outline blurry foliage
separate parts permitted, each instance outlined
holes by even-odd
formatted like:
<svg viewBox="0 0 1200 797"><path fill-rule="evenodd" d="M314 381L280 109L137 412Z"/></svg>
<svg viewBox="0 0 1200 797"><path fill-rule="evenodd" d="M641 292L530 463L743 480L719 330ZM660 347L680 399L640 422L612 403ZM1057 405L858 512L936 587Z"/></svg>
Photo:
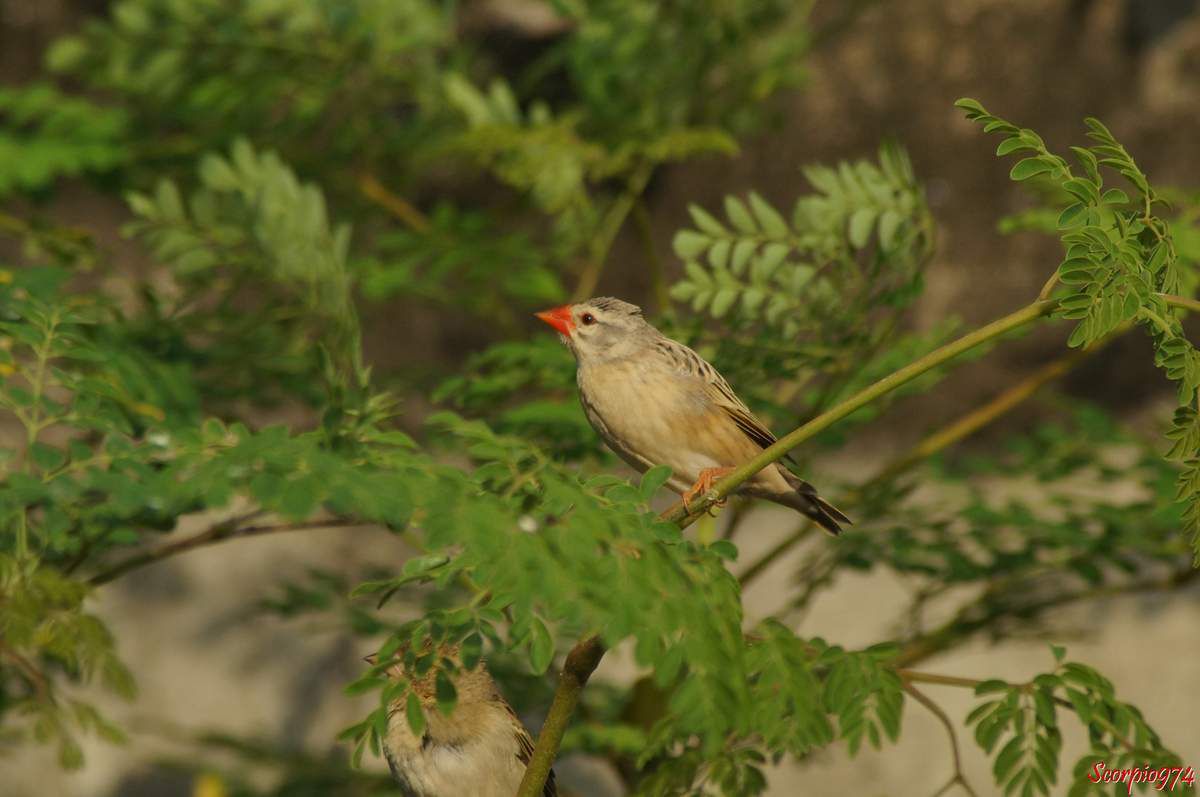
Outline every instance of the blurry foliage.
<svg viewBox="0 0 1200 797"><path fill-rule="evenodd" d="M60 177L110 171L125 164L131 157L129 119L122 110L99 105L82 98L65 95L46 82L22 87L0 87L0 198L19 192L36 192L50 187Z"/></svg>
<svg viewBox="0 0 1200 797"><path fill-rule="evenodd" d="M0 553L0 658L5 689L0 697L0 710L6 716L0 743L5 746L30 740L57 746L59 763L66 768L78 768L84 761L76 731L92 732L109 741L122 742L126 736L89 703L71 696L68 684L87 683L95 679L122 698L131 699L137 694L131 674L118 658L111 633L104 622L82 608L88 587L50 566Z"/></svg>
<svg viewBox="0 0 1200 797"><path fill-rule="evenodd" d="M802 587L778 615L745 629L734 542L689 536L648 508L669 474L659 467L632 481L611 476L575 399L570 354L548 335L520 340L523 313L595 285L614 239L661 164L735 151L738 138L770 118L770 97L802 79L807 2L554 2L547 30L508 30L526 49L518 65L468 4L372 0L122 0L50 49L48 63L88 98L42 84L0 90L0 196L46 199L63 176L98 175L100 188L122 191L131 212L125 231L151 260L144 268L116 262L79 232L4 213L0 230L18 245L0 272L0 740L55 743L65 766L81 763L77 733L121 734L74 691L92 683L127 698L134 687L106 624L88 610L90 590L188 547L304 526L378 524L403 537L415 552L403 565L350 574L323 567L291 581L266 581L246 616L323 617L342 634L375 640L381 658L346 690L379 698L368 716L342 733L354 764L378 746L391 702L402 699L414 728L425 721L408 683L382 677L393 656L440 683L439 709L453 707L452 668L430 643L460 645L467 666L484 656L520 710L547 706L550 668L573 639L596 633L608 647L629 641L648 688L590 685L566 747L612 758L639 794L759 793L768 762L843 744L850 755L894 741L902 731L909 663L984 632L997 638L1035 630L1053 607L1106 592L1175 588L1190 580L1190 551L1178 533L1181 515L1194 527L1200 500L1199 361L1164 293L1190 296L1197 283L1193 206L1163 217L1160 196L1102 124L1089 122L1093 147L1075 149L1081 177L1036 136L963 101L969 115L1005 135L1000 154L1028 150L1012 177L1043 180L1067 252L1059 269L1059 314L1079 322L1070 342L1087 346L1136 321L1152 329L1158 362L1181 390L1168 462L1097 413L1077 412L981 459L934 461L918 473L961 501L931 506L896 472L857 487L856 527L809 553ZM902 149L887 144L876 160L805 169L810 188L786 214L755 193L728 197L718 215L693 205L691 226L673 239L685 276L658 289L692 305L693 316L668 314L661 326L715 360L756 409L778 420L812 416L952 339L954 322L912 331L904 313L919 293L935 235L922 190ZM1073 793L1087 793L1087 760L1171 762L1174 755L1105 678L1055 650L1056 668L1025 685L983 680L968 725L994 760L997 784L1013 792L1049 794L1059 778L1060 708L1086 726L1091 750L1071 773ZM441 313L503 341L459 364L432 397L450 411L400 419L406 382L385 393L361 356L360 293L368 303ZM783 620L842 572L879 567L901 573L913 588L908 627L862 651L799 636ZM218 779L233 795L383 794L382 784L334 755L281 752L274 743L210 734L197 745L241 760ZM930 392L946 365L858 412L815 442L832 447L884 412L894 396ZM1128 503L1069 497L1053 488L1070 478L1139 489ZM1022 476L1046 483L1053 511L1020 493L998 504L996 483ZM955 587L976 588L944 625L926 629L925 607ZM209 524L190 539L160 539L197 513ZM262 407L300 419L294 428L260 423ZM1125 176L1135 193L1103 185L1102 167ZM247 771L266 765L278 775L265 790ZM1113 446L1135 451L1135 464L1109 465ZM1185 511L1167 501L1177 477Z"/></svg>
<svg viewBox="0 0 1200 797"><path fill-rule="evenodd" d="M816 192L797 201L789 221L760 196L752 192L745 201L730 195L724 201L728 226L694 204L689 210L697 228L676 233L674 244L676 254L686 263L687 277L672 288L673 298L691 302L694 311L708 310L713 316L766 324L790 344L810 341L831 351L842 346L856 347L850 337L863 334L861 320L845 310L859 307L872 311L906 304L919 292L921 271L932 251L932 220L906 155L896 146L883 148L878 166L867 161L842 164L836 169L811 165L803 172Z"/></svg>
<svg viewBox="0 0 1200 797"><path fill-rule="evenodd" d="M236 141L229 156L207 155L198 168L200 187L186 198L173 181L161 180L152 194L130 193L127 200L137 220L126 226L126 233L141 237L158 261L171 270L175 291L150 293L155 319L145 334L155 334L164 326L176 332L175 357L190 355L201 384L226 391L228 396L268 399L276 387L295 395L313 392L312 376L321 363L314 345L318 341L347 378L360 378L358 324L347 267L350 233L348 226L330 224L323 194L313 186L302 184L274 153L256 153L245 140ZM204 341L202 350L185 351L197 337Z"/></svg>
<svg viewBox="0 0 1200 797"><path fill-rule="evenodd" d="M592 240L628 212L627 192L640 193L653 166L707 152L732 152L737 134L761 124L770 96L802 78L807 2L705 2L666 5L647 0L552 4L547 10L558 19L549 33L513 31L534 56L514 74L490 47L485 11L438 0L356 0L332 5L314 0L199 0L120 0L107 19L91 19L78 34L61 39L48 51L48 67L108 93L142 141L133 147L128 172L137 177L180 166L208 151L223 150L233 134L280 152L303 173L325 174L333 199L379 221L384 207L363 207L362 180L383 174L405 207L478 167L515 191L518 201L500 209L493 203L442 211L430 225L419 211L391 220L409 224L408 235L381 233L379 244L364 261L369 293L378 296L408 295L409 284L425 282L415 295L463 307L456 296L479 295L464 308L487 317L510 301L532 306L562 295L559 276L543 263L602 258ZM481 242L480 230L515 224L533 229L509 245L493 234ZM526 213L531 208L552 216L548 225ZM454 298L436 286L456 283Z"/></svg>

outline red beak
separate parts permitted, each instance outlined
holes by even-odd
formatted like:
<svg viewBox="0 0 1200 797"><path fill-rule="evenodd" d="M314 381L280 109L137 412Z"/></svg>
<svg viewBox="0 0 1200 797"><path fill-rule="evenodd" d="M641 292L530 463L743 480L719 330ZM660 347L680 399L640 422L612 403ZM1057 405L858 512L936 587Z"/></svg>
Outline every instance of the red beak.
<svg viewBox="0 0 1200 797"><path fill-rule="evenodd" d="M553 327L560 333L569 336L573 331L575 326L571 318L571 309L572 305L564 305L559 307L536 313L536 317Z"/></svg>

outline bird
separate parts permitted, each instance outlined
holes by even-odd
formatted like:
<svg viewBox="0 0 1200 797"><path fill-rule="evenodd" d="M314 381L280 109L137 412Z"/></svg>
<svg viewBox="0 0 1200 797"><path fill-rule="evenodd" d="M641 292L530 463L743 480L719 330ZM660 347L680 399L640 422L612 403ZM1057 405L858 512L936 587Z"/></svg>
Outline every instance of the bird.
<svg viewBox="0 0 1200 797"><path fill-rule="evenodd" d="M403 657L397 657L384 671L390 680L407 680L422 704L426 725L420 736L411 731L406 712L407 693L389 704L386 731L380 747L403 797L511 797L516 794L534 750L533 739L502 694L482 660L469 669L462 665L457 646L443 646L438 652L454 661L457 670L449 676L458 696L453 710L447 717L437 708L435 670L419 675L407 669ZM554 773L551 769L542 791L542 797L558 797ZM378 660L374 653L364 659L373 666Z"/></svg>
<svg viewBox="0 0 1200 797"><path fill-rule="evenodd" d="M553 327L574 355L580 401L591 425L614 452L639 472L664 464L673 471L666 484L683 497L685 506L711 489L713 483L778 440L747 407L717 370L692 349L668 337L646 321L640 307L617 298L599 297L535 313L536 317ZM850 518L818 495L815 489L778 462L767 465L737 491L795 509L835 536Z"/></svg>

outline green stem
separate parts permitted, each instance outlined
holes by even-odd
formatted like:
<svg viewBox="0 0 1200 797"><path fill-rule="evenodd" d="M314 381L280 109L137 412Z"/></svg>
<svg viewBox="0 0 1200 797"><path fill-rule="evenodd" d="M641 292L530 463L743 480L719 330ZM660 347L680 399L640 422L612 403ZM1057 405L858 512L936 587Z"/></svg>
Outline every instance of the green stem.
<svg viewBox="0 0 1200 797"><path fill-rule="evenodd" d="M639 195L632 210L633 218L642 241L647 260L650 266L654 294L659 314L666 315L671 311L669 292L666 282L666 270L655 246L651 221L643 198Z"/></svg>
<svg viewBox="0 0 1200 797"><path fill-rule="evenodd" d="M572 302L579 302L591 297L598 283L610 250L620 230L645 188L652 173L652 165L648 163L638 168L630 177L625 191L614 201L601 221L589 249L588 258L572 298Z"/></svg>
<svg viewBox="0 0 1200 797"><path fill-rule="evenodd" d="M1057 306L1057 302L1039 300L988 324L922 357L874 383L788 434L753 458L733 470L729 475L717 482L709 492L693 505L691 513L680 502L664 515L664 519L687 526L707 510L709 506L724 498L761 470L781 458L797 446L864 406L973 348L1047 315Z"/></svg>
<svg viewBox="0 0 1200 797"><path fill-rule="evenodd" d="M606 651L599 637L591 636L577 643L567 656L551 706L538 736L537 744L529 762L517 793L517 797L543 797L545 783L562 740L563 735L583 688Z"/></svg>
<svg viewBox="0 0 1200 797"><path fill-rule="evenodd" d="M1169 305L1194 312L1200 312L1200 301L1190 298L1160 293L1156 294L1165 301Z"/></svg>
<svg viewBox="0 0 1200 797"><path fill-rule="evenodd" d="M60 321L59 308L55 307L47 319L44 339L34 349L36 362L33 374L29 377L31 392L31 400L27 417L18 416L26 426L26 446L22 456L27 469L32 457L32 450L44 425L41 410L41 403L45 388L47 366L50 359L51 347L57 327ZM28 556L29 548L28 508L22 504L17 528L16 553L18 560L23 560Z"/></svg>

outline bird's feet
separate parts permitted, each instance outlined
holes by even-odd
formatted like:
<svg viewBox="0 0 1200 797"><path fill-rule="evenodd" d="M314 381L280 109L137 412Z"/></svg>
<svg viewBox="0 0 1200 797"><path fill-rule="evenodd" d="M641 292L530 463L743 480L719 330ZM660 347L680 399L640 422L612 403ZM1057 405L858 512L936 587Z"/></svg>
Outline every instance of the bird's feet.
<svg viewBox="0 0 1200 797"><path fill-rule="evenodd" d="M706 468L700 471L698 478L694 485L682 495L682 501L687 511L691 512L690 502L698 496L702 496L711 490L714 482L724 477L735 469L731 467L719 467L717 468ZM725 504L725 499L716 502L717 507Z"/></svg>

